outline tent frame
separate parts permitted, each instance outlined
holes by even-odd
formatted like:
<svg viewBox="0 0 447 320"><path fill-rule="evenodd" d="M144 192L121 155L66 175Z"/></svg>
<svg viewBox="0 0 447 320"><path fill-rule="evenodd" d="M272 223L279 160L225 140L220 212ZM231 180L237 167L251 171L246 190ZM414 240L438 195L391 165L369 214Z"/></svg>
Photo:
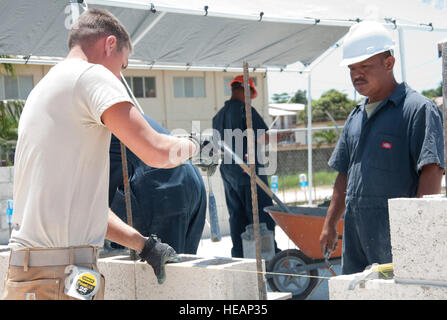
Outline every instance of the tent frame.
<svg viewBox="0 0 447 320"><path fill-rule="evenodd" d="M149 26L135 37L133 45L137 45L140 40L163 18L166 13L176 13L238 19L253 21L260 21L286 23L309 24L318 24L328 26L344 26L348 27L361 21L360 19L352 20L305 18L285 18L265 16L264 12L260 12L258 16L219 12L214 12L210 11L208 6L204 6L204 11L199 10L160 6L156 6L150 2L145 3L122 0L70 0L71 9L73 17L79 16L80 11L80 7L88 7L88 5L98 5L143 10L149 10L153 12L160 11L161 13ZM252 71L269 72L273 71L286 72L297 72L300 74L307 74L308 79L307 90L308 109L307 111L308 171L309 194L308 201L308 205L313 207L312 192L312 115L311 76L313 69L339 47L343 38L342 38L310 64L303 69L281 68L264 67L252 68ZM447 27L434 27L431 23L423 24L416 24L400 23L395 19L389 18L385 18L384 26L398 32L398 45L400 61L402 81L406 81L405 58L404 30L435 31L447 32ZM144 63L130 63L128 69L136 69L210 71L241 71L243 67L239 68L222 66L211 66L201 65L193 66L186 63L183 65L160 64L143 62ZM54 65L62 60L50 57L42 59L28 56L23 58L0 58L0 63Z"/></svg>

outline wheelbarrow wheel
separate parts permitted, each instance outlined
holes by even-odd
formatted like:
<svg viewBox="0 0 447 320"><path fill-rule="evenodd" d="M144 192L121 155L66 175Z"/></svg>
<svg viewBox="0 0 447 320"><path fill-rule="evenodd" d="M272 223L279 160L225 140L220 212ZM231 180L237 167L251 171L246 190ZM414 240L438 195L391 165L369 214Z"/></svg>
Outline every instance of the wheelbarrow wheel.
<svg viewBox="0 0 447 320"><path fill-rule="evenodd" d="M269 276L268 281L270 288L275 291L284 292L292 292L292 300L300 300L305 298L317 284L318 269L297 272L296 269L311 263L311 259L300 251L295 249L289 249L280 252L274 256L267 266L267 271L275 274ZM280 275L277 273L282 273L285 275ZM294 276L295 274L299 276Z"/></svg>

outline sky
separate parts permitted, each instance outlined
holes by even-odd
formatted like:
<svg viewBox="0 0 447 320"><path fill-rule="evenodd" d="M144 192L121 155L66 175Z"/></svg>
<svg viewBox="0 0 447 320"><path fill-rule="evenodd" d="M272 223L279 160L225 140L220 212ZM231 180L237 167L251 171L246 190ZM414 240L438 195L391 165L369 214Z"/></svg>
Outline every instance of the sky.
<svg viewBox="0 0 447 320"><path fill-rule="evenodd" d="M438 58L437 43L442 40L447 38L447 32L434 32L409 30L404 32L404 39L406 70L406 82L414 89L420 92L423 90L436 88L442 80L442 67L441 58ZM339 67L342 56L342 48L337 48L319 64L315 68L311 74L311 91L312 99L317 99L326 91L333 88L345 93L352 99L361 97L358 93L356 94L349 77L348 67ZM296 72L269 72L267 77L269 97L271 100L272 94L285 92L291 95L298 90L307 90L308 82L307 74L300 74ZM396 62L394 69L394 73L397 81L402 82L399 52L395 52ZM397 44L397 32L394 32L393 36Z"/></svg>
<svg viewBox="0 0 447 320"><path fill-rule="evenodd" d="M414 89L420 92L423 90L436 88L442 80L442 69L441 58L438 58L437 43L442 40L447 39L447 32L435 31L421 31L410 29L412 30L404 30L404 48L406 71L406 82ZM328 57L315 67L311 75L311 91L312 99L317 99L326 91L333 88L345 93L352 99L361 97L354 89L350 80L347 67L340 67L339 64L342 58L342 48L337 48ZM298 90L307 90L308 82L307 75L294 72L269 72L267 77L269 97L271 100L272 94L285 92L291 95ZM408 0L409 2L418 3L421 7L437 11L443 15L447 23L447 1L441 0ZM396 64L394 70L395 75L398 82L402 82L401 68L400 66L401 60L398 49L395 50ZM433 15L421 12L419 21L430 21ZM398 36L397 31L390 31L392 36L398 45ZM415 14L410 8L402 14ZM369 3L373 4L381 1L370 0Z"/></svg>

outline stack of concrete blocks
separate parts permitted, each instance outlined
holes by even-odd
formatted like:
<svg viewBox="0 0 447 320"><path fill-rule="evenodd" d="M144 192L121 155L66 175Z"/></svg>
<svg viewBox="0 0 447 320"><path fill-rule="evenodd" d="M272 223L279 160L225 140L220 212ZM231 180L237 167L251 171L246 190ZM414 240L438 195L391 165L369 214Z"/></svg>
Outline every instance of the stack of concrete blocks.
<svg viewBox="0 0 447 320"><path fill-rule="evenodd" d="M252 259L242 259L219 257L211 257L205 258L192 255L180 255L181 262L166 265L166 280L162 285L158 283L151 266L144 262L136 261L130 261L128 256L117 256L99 259L98 264L99 269L106 279L105 300L163 300L167 299L182 300L257 300L259 296L257 283L256 260ZM4 288L4 280L8 269L9 251L0 252L0 297ZM284 293L288 298L291 293ZM262 270L265 271L265 265Z"/></svg>
<svg viewBox="0 0 447 320"><path fill-rule="evenodd" d="M222 236L226 236L230 234L229 219L229 215L226 203L225 196L225 191L220 171L218 166L215 173L211 176L209 180L212 185L212 190L216 200L216 204L218 216L219 224L220 231ZM209 214L208 203L207 204L206 218L209 223L206 223L202 234L202 238L210 238ZM208 200L209 189L206 172L200 170L206 188L207 196L207 202Z"/></svg>
<svg viewBox="0 0 447 320"><path fill-rule="evenodd" d="M386 300L426 299L431 300L438 299L443 300L447 299L447 197L440 197L414 198L402 198L389 200L389 209L391 240L394 272L394 279L378 279L370 280L356 286L354 290L348 290L349 285L359 274L337 276L329 280L329 294L331 300Z"/></svg>
<svg viewBox="0 0 447 320"><path fill-rule="evenodd" d="M181 254L181 263L166 264L166 280L162 285L158 284L152 268L147 263L130 261L128 256L118 256L100 259L98 267L106 279L105 300L158 300L162 299L185 300L221 300L234 299L238 300L249 299L258 299L256 260L252 259L240 259L220 257L209 257L205 258L193 255Z"/></svg>
<svg viewBox="0 0 447 320"><path fill-rule="evenodd" d="M9 238L9 227L7 223L6 216L6 206L7 200L13 200L13 177L14 167L0 167L0 245L8 244Z"/></svg>
<svg viewBox="0 0 447 320"><path fill-rule="evenodd" d="M0 252L0 298L3 296L4 284L7 274L9 263L9 248L7 251L3 246Z"/></svg>

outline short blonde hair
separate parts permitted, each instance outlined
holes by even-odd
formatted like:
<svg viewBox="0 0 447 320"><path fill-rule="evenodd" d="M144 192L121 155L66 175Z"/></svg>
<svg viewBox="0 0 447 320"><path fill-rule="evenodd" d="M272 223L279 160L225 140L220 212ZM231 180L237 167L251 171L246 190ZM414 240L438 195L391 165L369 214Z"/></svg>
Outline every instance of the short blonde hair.
<svg viewBox="0 0 447 320"><path fill-rule="evenodd" d="M103 37L114 35L117 39L118 50L121 51L123 47L127 47L132 52L132 46L129 34L128 33L118 19L109 12L105 10L93 8L84 12L72 26L69 33L68 45L69 49L82 42L93 43Z"/></svg>

